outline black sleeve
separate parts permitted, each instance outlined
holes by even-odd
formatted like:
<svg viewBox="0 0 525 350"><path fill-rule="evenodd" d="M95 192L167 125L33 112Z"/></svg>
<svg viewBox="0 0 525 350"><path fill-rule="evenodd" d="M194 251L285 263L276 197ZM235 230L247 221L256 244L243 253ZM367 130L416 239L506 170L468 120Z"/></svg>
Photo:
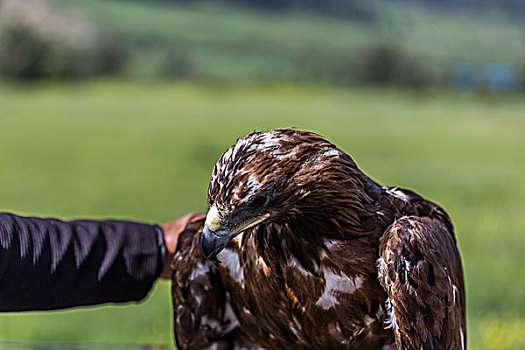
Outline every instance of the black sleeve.
<svg viewBox="0 0 525 350"><path fill-rule="evenodd" d="M82 220L66 222L55 219L46 219L21 217L6 213L0 213L0 312L13 311L30 311L58 309L111 302L139 301L146 296L163 267L164 242L161 227L144 224L116 220L101 221Z"/></svg>

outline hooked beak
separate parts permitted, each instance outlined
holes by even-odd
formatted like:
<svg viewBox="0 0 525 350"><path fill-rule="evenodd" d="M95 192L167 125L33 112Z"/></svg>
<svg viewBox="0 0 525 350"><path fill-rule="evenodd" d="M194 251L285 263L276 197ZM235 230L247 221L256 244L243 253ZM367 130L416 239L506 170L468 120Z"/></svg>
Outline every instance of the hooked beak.
<svg viewBox="0 0 525 350"><path fill-rule="evenodd" d="M233 238L242 232L262 222L268 218L269 214L264 215L245 222L232 230L225 230L220 224L220 216L216 207L212 206L207 215L204 228L201 237L201 248L204 255L207 259L217 262L216 256L230 243Z"/></svg>

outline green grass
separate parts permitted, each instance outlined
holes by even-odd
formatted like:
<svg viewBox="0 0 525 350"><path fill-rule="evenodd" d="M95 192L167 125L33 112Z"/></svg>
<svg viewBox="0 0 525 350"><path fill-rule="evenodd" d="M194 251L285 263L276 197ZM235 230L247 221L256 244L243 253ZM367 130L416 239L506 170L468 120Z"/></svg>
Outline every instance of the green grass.
<svg viewBox="0 0 525 350"><path fill-rule="evenodd" d="M467 286L469 341L471 349L521 349L525 347L525 285L521 262L525 248L524 158L525 142L525 101L518 95L471 94L454 91L417 93L413 91L346 89L292 85L221 85L217 84L101 81L74 85L37 85L30 87L0 87L0 198L0 210L32 215L57 216L64 219L112 217L162 223L190 211L204 211L206 207L206 190L210 172L218 156L239 137L255 129L293 126L318 132L352 155L362 170L381 183L410 188L443 205L453 218L466 273ZM158 283L151 295L141 305L115 306L65 312L0 315L0 339L158 341L171 342L171 312L168 283Z"/></svg>

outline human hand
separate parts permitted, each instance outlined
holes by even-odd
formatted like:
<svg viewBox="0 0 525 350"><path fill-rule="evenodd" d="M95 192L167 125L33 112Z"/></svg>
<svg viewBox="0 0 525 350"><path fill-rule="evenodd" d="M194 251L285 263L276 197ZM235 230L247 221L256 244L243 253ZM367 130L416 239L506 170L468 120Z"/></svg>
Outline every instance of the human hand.
<svg viewBox="0 0 525 350"><path fill-rule="evenodd" d="M179 236L184 230L188 224L194 221L201 219L205 217L205 215L198 213L190 213L180 218L165 224L161 225L164 235L164 239L166 246L166 257L163 269L159 277L165 279L171 279L172 271L170 266L174 256L177 246Z"/></svg>

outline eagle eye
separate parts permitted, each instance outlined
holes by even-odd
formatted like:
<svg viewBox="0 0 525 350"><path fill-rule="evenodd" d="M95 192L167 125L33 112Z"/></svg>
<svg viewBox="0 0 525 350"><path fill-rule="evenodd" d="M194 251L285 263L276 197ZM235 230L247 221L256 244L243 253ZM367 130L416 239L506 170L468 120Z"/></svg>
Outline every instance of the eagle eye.
<svg viewBox="0 0 525 350"><path fill-rule="evenodd" d="M267 203L267 198L265 195L261 194L259 194L250 202L251 206L256 207L260 207Z"/></svg>

